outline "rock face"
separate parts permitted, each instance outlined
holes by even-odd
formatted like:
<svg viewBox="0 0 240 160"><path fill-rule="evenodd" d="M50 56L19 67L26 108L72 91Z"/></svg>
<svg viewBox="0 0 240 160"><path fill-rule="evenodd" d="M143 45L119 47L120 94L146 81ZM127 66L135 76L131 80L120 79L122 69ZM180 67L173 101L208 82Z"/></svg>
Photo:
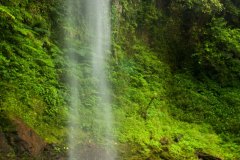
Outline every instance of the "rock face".
<svg viewBox="0 0 240 160"><path fill-rule="evenodd" d="M212 155L205 153L201 151L196 151L196 154L199 160L221 160L221 158L216 157Z"/></svg>
<svg viewBox="0 0 240 160"><path fill-rule="evenodd" d="M6 115L1 115L0 120L2 122L0 125L0 154L8 154L12 151L16 156L27 155L28 155L32 157L36 157L40 155L43 151L46 144L42 138L32 129L20 119L18 118L9 118L8 119Z"/></svg>
<svg viewBox="0 0 240 160"><path fill-rule="evenodd" d="M107 160L112 158L111 156L115 154L111 152L112 151L106 149L99 145L92 142L85 142L84 144L76 145L72 151L74 152L74 156L76 156L72 158L74 159L91 160Z"/></svg>
<svg viewBox="0 0 240 160"><path fill-rule="evenodd" d="M17 119L13 119L12 122L13 126L15 126L16 132L11 133L10 135L12 135L8 138L10 141L10 145L12 146L16 146L17 152L27 152L31 155L33 156L37 156L40 155L46 145L46 144L40 136L29 127L21 120L16 118Z"/></svg>
<svg viewBox="0 0 240 160"><path fill-rule="evenodd" d="M0 132L0 154L7 154L11 152L12 150L11 146L9 145L5 136L3 132L1 130Z"/></svg>

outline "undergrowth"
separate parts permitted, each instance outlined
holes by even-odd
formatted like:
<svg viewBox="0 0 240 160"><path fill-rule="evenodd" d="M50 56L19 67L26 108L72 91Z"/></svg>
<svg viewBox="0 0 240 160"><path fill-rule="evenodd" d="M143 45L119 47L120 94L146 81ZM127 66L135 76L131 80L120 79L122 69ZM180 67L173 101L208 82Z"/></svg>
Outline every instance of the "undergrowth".
<svg viewBox="0 0 240 160"><path fill-rule="evenodd" d="M239 145L235 142L231 141L227 141L217 132L221 125L228 127L226 117L223 125L215 119L212 114L216 113L212 106L209 110L201 108L201 106L206 107L206 105L218 104L220 106L215 110L226 107L222 102L224 99L214 95L212 90L186 74L172 74L170 69L164 62L160 61L156 54L139 42L137 45L133 46L134 50L134 54L118 60L118 65L115 66L112 72L112 81L114 88L114 98L117 132L117 136L119 140L119 153L126 159L174 159L178 160L187 159L197 159L196 153L200 151L224 159L235 159L239 158ZM228 94L222 96L232 95L233 93L227 92ZM124 50L119 50L119 53L124 53ZM220 114L214 117L219 118Z"/></svg>

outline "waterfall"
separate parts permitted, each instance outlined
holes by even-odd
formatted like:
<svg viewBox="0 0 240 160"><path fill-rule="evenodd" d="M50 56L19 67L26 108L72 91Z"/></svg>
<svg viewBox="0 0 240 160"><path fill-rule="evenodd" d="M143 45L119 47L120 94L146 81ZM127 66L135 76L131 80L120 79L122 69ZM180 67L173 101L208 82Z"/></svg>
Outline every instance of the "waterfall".
<svg viewBox="0 0 240 160"><path fill-rule="evenodd" d="M113 160L116 158L115 143L115 139L113 135L113 119L112 115L110 90L107 81L106 60L110 52L110 29L110 0L66 0L65 6L67 15L64 20L65 34L64 38L67 63L68 69L67 78L67 84L69 87L70 92L69 107L69 121L68 146L69 150L68 155L68 160ZM85 102L92 98L91 104ZM85 92L89 93L89 97L86 93ZM89 75L89 69L91 72Z"/></svg>

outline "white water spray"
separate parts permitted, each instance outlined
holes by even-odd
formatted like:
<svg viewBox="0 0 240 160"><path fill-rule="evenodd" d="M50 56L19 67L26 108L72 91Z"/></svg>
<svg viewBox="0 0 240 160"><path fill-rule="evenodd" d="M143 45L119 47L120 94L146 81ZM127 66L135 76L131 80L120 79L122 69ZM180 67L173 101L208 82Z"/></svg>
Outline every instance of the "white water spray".
<svg viewBox="0 0 240 160"><path fill-rule="evenodd" d="M106 59L110 50L110 0L66 0L67 16L65 19L65 25L67 32L65 36L65 40L66 56L68 60L67 64L69 68L69 72L67 77L68 84L70 88L70 95L71 97L69 101L70 106L68 143L69 147L69 160L114 160L116 157L116 153L114 145L115 141L113 134L113 120L111 106L110 90L107 82L106 65ZM92 96L95 100L90 109L85 106L85 109L81 109L85 105L81 101L84 90L81 86L82 84L79 77L83 76L85 78L82 74L80 65L85 57L90 57L86 63L90 66L92 73L87 75L90 80L91 78L91 86L87 87L88 90L92 89L94 93ZM88 110L91 113L86 116L90 119L91 124L87 131L83 129L83 119L86 114L84 111ZM81 45L88 49L81 49ZM85 136L90 135L94 137Z"/></svg>

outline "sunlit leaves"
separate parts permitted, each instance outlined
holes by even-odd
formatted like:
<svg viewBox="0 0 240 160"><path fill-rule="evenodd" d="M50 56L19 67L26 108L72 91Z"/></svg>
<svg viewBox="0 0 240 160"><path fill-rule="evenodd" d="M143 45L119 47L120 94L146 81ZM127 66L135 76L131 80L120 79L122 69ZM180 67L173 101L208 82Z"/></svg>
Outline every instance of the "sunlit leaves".
<svg viewBox="0 0 240 160"><path fill-rule="evenodd" d="M15 16L13 16L7 7L1 6L0 7L0 12L1 18L9 18L13 20L15 20Z"/></svg>
<svg viewBox="0 0 240 160"><path fill-rule="evenodd" d="M189 9L195 10L196 11L200 13L212 14L218 12L222 11L223 7L222 3L218 0L176 0L177 3L182 4L184 8Z"/></svg>

